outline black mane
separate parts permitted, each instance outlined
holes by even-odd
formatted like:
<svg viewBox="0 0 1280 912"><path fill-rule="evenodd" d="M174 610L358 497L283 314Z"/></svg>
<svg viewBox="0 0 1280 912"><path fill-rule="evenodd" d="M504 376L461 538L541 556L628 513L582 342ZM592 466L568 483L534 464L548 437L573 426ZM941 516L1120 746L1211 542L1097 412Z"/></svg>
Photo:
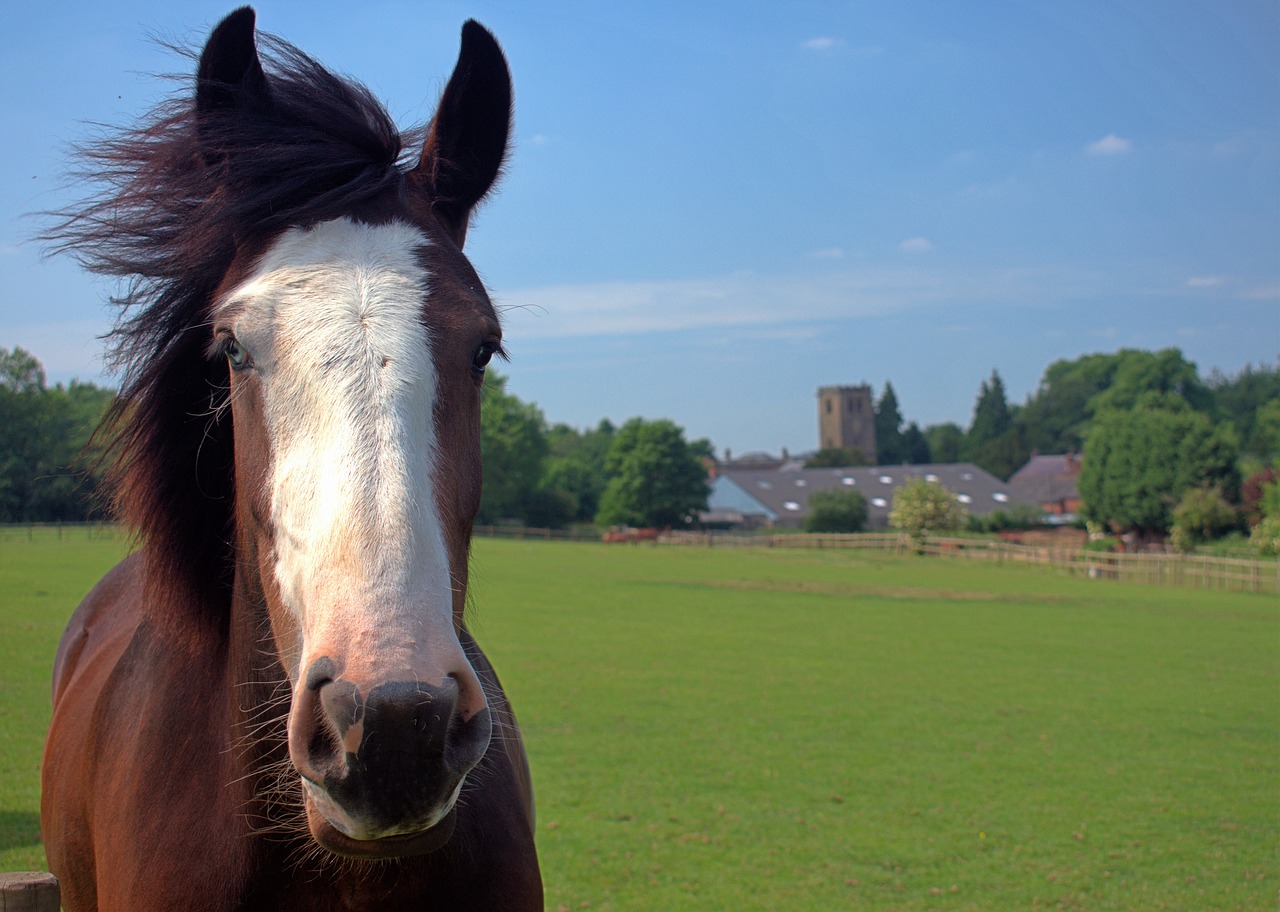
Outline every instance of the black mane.
<svg viewBox="0 0 1280 912"><path fill-rule="evenodd" d="M116 326L108 337L107 363L120 377L121 389L104 425L111 447L109 479L117 515L144 538L150 559L162 562L162 575L207 588L209 580L229 582L234 494L232 431L227 402L227 366L207 354L211 300L238 250L264 242L290 226L304 226L335 217L402 184L404 139L381 104L362 86L334 74L280 38L261 37L270 105L240 103L198 113L191 88L159 105L140 125L79 148L80 171L74 176L101 190L79 204L56 214L57 222L43 237L59 252L69 252L91 271L124 279ZM214 90L231 98L247 91L241 85L215 85Z"/></svg>

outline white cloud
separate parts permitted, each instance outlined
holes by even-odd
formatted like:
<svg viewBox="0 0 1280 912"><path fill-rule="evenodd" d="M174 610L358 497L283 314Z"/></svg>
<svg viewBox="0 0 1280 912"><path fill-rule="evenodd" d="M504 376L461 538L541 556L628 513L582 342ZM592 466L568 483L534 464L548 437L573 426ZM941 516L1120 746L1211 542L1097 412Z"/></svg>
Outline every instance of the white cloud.
<svg viewBox="0 0 1280 912"><path fill-rule="evenodd" d="M819 36L807 40L803 43L803 47L809 50L821 52L831 50L844 44L843 41L837 38L826 36Z"/></svg>
<svg viewBox="0 0 1280 912"><path fill-rule="evenodd" d="M901 251L913 253L929 252L933 250L935 245L926 238L922 237L913 237L903 241L899 246Z"/></svg>
<svg viewBox="0 0 1280 912"><path fill-rule="evenodd" d="M1088 145L1086 150L1090 155L1105 156L1117 155L1127 153L1132 147L1131 141L1123 138L1114 133L1110 133L1101 139Z"/></svg>
<svg viewBox="0 0 1280 912"><path fill-rule="evenodd" d="M1226 283L1226 279L1220 276L1193 276L1186 279L1186 286L1190 288L1209 288L1222 286Z"/></svg>
<svg viewBox="0 0 1280 912"><path fill-rule="evenodd" d="M1241 300L1252 301L1267 301L1280 300L1280 283L1275 284L1254 286L1243 290L1238 296Z"/></svg>
<svg viewBox="0 0 1280 912"><path fill-rule="evenodd" d="M961 307L976 303L1021 306L1073 297L1079 293L1077 278L1036 271L939 269L917 264L907 268L872 267L811 275L783 276L746 273L684 280L593 283L500 291L494 294L514 348L522 340L682 331L757 328Z"/></svg>

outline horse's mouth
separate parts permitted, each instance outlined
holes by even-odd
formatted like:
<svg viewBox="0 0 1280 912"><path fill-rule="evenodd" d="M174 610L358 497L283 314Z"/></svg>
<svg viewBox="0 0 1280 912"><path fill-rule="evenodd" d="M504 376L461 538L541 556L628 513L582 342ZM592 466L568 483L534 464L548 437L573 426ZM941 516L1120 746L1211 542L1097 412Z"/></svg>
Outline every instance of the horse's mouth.
<svg viewBox="0 0 1280 912"><path fill-rule="evenodd" d="M359 840L347 835L336 828L317 808L311 796L307 794L305 798L306 815L311 835L321 847L335 854L356 859L376 860L428 854L442 847L452 836L456 820L456 808L450 810L438 823L419 833L396 835L370 840Z"/></svg>

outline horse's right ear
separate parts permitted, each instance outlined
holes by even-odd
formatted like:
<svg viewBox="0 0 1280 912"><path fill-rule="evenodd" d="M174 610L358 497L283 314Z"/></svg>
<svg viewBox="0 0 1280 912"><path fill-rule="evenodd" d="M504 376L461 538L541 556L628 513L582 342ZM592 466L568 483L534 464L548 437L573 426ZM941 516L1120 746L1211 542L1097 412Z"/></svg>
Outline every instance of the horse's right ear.
<svg viewBox="0 0 1280 912"><path fill-rule="evenodd" d="M264 110L270 106L270 91L257 51L255 36L256 13L247 5L231 13L213 31L201 55L197 73L196 110L201 115L235 109Z"/></svg>

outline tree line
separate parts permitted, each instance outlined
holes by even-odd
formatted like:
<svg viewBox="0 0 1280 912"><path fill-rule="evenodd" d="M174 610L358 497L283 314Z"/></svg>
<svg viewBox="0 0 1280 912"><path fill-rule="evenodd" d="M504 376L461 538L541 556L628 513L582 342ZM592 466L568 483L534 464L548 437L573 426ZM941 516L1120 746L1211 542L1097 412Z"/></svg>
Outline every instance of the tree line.
<svg viewBox="0 0 1280 912"><path fill-rule="evenodd" d="M79 521L101 517L105 506L94 496L100 477L101 446L92 434L115 396L112 390L73 380L69 385L47 386L45 371L35 357L21 348L0 349L0 522Z"/></svg>
<svg viewBox="0 0 1280 912"><path fill-rule="evenodd" d="M893 384L887 380L875 403L876 454L820 449L807 463L812 467L865 464L885 465L972 462L1005 481L1035 454L1082 453L1089 432L1103 413L1134 409L1150 393L1166 394L1218 426L1230 424L1239 456L1254 470L1262 468L1275 456L1280 438L1280 371L1277 367L1249 366L1230 378L1216 370L1201 379L1194 363L1187 361L1179 349L1174 348L1153 352L1129 349L1055 361L1047 367L1038 386L1024 404L1010 403L998 369L980 382L971 419L966 428L951 421L921 428L914 421L905 423Z"/></svg>
<svg viewBox="0 0 1280 912"><path fill-rule="evenodd" d="M1079 484L1085 517L1099 526L1154 538L1181 527L1183 541L1192 542L1256 523L1267 514L1280 471L1280 368L1250 365L1231 377L1216 371L1203 378L1177 348L1153 352L1127 349L1057 361L1047 367L1037 388L1022 405L1010 403L998 371L981 381L968 427L948 422L924 428L905 420L892 384L887 381L875 402L877 453L819 450L808 465L911 464L970 461L1005 480L1035 453L1084 453ZM617 427L607 419L586 430L548 421L539 407L508 392L506 378L491 369L483 390L481 443L485 483L477 522L484 524L507 522L554 528L571 524L679 526L705 505L708 489L705 462L715 456L710 440L686 440L684 430L669 420L634 418ZM48 387L42 366L28 351L0 349L0 522L80 520L102 516L103 504L92 495L99 480L100 446L92 432L112 400L113 391L78 381Z"/></svg>
<svg viewBox="0 0 1280 912"><path fill-rule="evenodd" d="M1083 516L1099 532L1124 532L1140 543L1169 537L1177 547L1187 548L1234 532L1254 529L1255 538L1272 541L1280 530L1280 368L1250 365L1231 377L1214 370L1205 379L1177 348L1153 352L1128 349L1053 362L1023 406L1009 403L998 371L981 382L968 428L949 423L923 428L904 423L893 387L888 381L875 404L878 464L972 462L1005 481L1035 454L1081 454L1083 468L1078 483ZM866 454L819 450L808 465L865 464L871 461Z"/></svg>

